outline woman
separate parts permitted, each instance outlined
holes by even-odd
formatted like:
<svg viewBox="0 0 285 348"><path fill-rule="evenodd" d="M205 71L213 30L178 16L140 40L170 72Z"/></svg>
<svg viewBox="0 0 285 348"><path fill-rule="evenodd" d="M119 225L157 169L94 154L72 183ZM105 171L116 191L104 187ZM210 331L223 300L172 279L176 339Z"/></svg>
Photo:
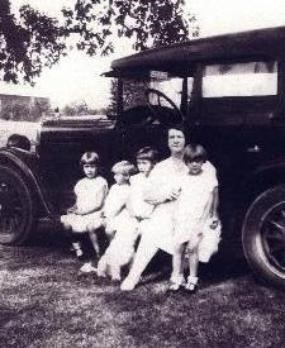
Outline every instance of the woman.
<svg viewBox="0 0 285 348"><path fill-rule="evenodd" d="M146 201L154 205L155 208L148 222L144 224L144 228L142 232L142 236L130 271L128 275L121 285L121 290L128 291L133 290L139 280L141 275L150 261L159 249L163 250L171 254L173 253L173 242L172 238L173 228L173 212L175 208L175 201L180 194L179 179L187 173L188 169L183 160L184 150L186 144L185 133L183 127L173 127L168 129L168 147L170 151L170 157L157 164L150 174L150 184L149 190L145 194ZM216 170L208 160L203 166L203 170L210 176L216 176Z"/></svg>

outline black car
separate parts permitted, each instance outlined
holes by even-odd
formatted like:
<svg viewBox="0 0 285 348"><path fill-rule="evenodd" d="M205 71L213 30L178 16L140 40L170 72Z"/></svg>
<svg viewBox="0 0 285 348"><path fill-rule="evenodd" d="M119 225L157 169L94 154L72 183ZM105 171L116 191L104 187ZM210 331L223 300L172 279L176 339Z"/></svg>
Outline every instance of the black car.
<svg viewBox="0 0 285 348"><path fill-rule="evenodd" d="M36 153L14 148L1 148L0 153L0 242L4 244L19 245L25 242L38 221L54 221L72 202L72 187L80 176L78 160L84 151L93 149L101 155L103 175L109 178L109 169L114 162L123 159L131 160L137 149L146 145L152 145L159 149L162 157L167 155L165 129L173 124L184 123L189 131L189 141L201 142L208 150L210 161L216 166L220 185L220 212L224 228L224 238L241 238L245 255L251 268L263 279L285 289L285 91L285 27L280 27L200 39L159 49L154 49L116 60L112 63L112 70L104 75L117 80L117 112L109 117L65 117L43 121Z"/></svg>

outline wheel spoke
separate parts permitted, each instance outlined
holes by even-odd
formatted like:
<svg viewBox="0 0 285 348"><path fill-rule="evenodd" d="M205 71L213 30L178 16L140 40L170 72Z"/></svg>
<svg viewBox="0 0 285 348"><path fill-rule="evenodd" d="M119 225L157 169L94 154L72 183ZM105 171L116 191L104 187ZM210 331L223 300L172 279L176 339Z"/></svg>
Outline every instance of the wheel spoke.
<svg viewBox="0 0 285 348"><path fill-rule="evenodd" d="M283 225L279 222L272 220L268 220L268 224L269 223L274 226L279 233L285 236L285 226Z"/></svg>

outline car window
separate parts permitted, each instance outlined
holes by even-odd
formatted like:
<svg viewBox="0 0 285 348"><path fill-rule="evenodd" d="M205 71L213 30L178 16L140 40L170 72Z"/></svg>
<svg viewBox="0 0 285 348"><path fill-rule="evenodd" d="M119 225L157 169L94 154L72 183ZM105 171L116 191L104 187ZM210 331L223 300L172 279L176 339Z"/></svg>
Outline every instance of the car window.
<svg viewBox="0 0 285 348"><path fill-rule="evenodd" d="M147 101L145 95L145 91L149 88L155 89L163 93L174 102L177 107L180 108L183 82L183 78L174 76L169 76L168 73L160 72L151 72L149 78L139 79L124 79L123 90L124 106L125 110L141 105L145 105ZM151 93L149 96L151 105L159 105L169 107L169 103L163 98L158 99L156 94ZM190 77L187 79L188 83L188 98L189 100L192 92L193 79L194 78Z"/></svg>
<svg viewBox="0 0 285 348"><path fill-rule="evenodd" d="M220 64L206 65L204 68L202 80L202 96L206 98L215 97L240 96L254 96L277 95L277 63L272 61L270 62L260 62L237 63L233 64Z"/></svg>

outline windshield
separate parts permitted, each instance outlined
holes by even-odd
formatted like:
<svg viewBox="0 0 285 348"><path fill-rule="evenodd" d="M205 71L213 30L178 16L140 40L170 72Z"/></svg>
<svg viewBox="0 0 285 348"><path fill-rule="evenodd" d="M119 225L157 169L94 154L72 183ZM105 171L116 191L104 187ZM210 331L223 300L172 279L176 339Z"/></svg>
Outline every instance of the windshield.
<svg viewBox="0 0 285 348"><path fill-rule="evenodd" d="M182 89L183 83L183 78L181 77L174 76L164 72L152 71L149 77L145 78L140 78L124 79L123 84L123 91L124 109L126 110L142 105L146 105L147 101L145 93L149 88L157 90L161 92L173 102L179 110L181 106ZM151 93L149 96L149 102L153 105L158 105L168 107L170 106L166 99L162 98L158 98L158 95ZM192 86L193 80L190 76L188 79L188 98L189 100L192 90Z"/></svg>

